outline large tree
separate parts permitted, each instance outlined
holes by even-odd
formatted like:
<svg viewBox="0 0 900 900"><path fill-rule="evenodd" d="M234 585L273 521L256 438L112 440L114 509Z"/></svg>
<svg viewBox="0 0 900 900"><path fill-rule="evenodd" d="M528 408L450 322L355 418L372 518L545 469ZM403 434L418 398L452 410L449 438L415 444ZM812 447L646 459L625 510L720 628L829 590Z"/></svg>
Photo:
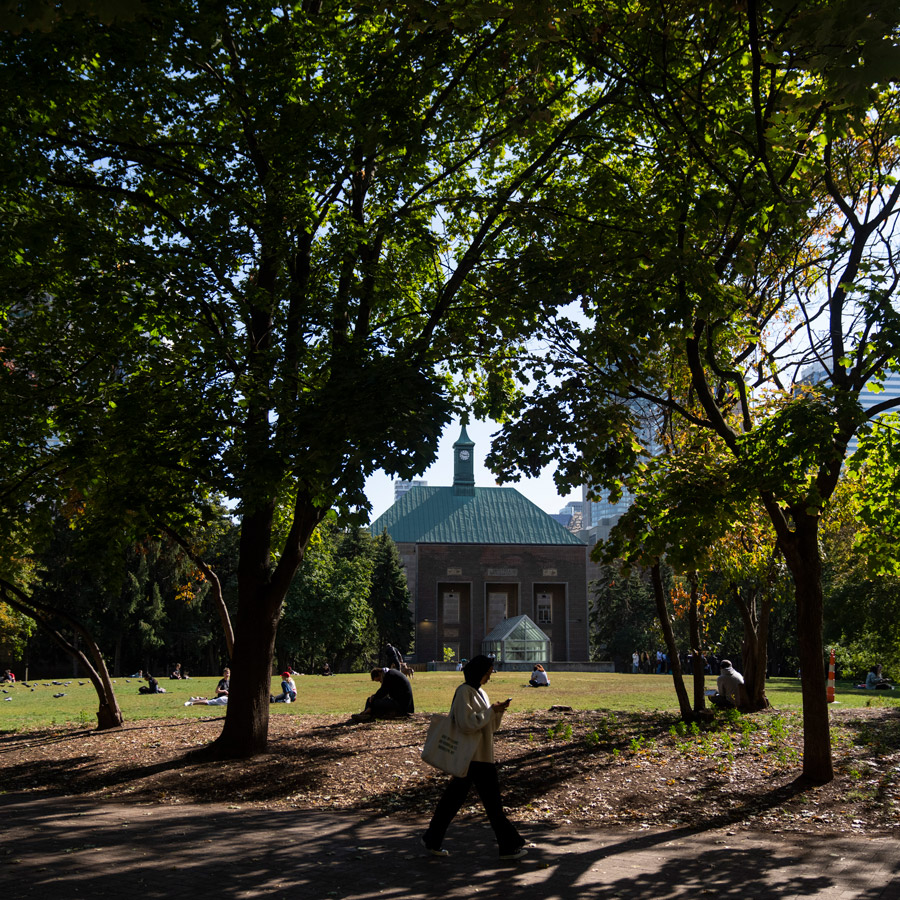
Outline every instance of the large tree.
<svg viewBox="0 0 900 900"><path fill-rule="evenodd" d="M641 457L633 404L652 403L690 428L695 457L720 459L703 490L708 499L741 491L760 499L774 527L778 547L794 579L804 708L804 776L820 782L833 778L822 644L822 587L818 535L819 516L835 488L848 443L861 422L881 409L862 411L857 398L867 383L898 366L897 260L898 158L898 6L891 2L734 3L640 0L620 8L576 5L562 26L580 58L594 61L597 77L629 85L615 116L608 108L526 220L526 227L541 238L521 281L536 281L536 259L560 290L560 299L580 299L582 317L559 317L546 331L558 379L544 382L495 450L495 465L508 474L560 461L559 481L616 490L624 471L633 470Z"/></svg>
<svg viewBox="0 0 900 900"><path fill-rule="evenodd" d="M232 688L224 729L211 751L226 757L265 750L273 646L282 603L311 534L329 509L362 510L364 477L380 468L408 478L428 466L455 399L471 391L482 412L492 412L510 389L507 341L533 316L526 299L507 289L486 295L473 287L488 272L503 272L522 241L510 228L510 211L528 200L553 171L557 152L593 110L608 102L609 85L582 85L558 45L549 6L444 2L195 3L147 0L135 18L102 24L85 13L55 21L51 30L3 37L0 59L2 198L7 225L2 238L2 372L16 431L0 436L7 461L4 497L21 512L50 479L83 470L86 492L118 483L121 515L154 517L163 508L162 526L179 525L179 511L210 490L234 499L241 524Z"/></svg>

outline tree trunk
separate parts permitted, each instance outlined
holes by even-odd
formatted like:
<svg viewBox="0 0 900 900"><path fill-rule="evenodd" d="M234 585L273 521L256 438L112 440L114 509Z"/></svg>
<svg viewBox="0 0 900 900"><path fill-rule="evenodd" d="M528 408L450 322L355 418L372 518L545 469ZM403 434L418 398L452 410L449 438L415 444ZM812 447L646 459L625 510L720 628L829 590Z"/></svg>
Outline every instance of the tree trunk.
<svg viewBox="0 0 900 900"><path fill-rule="evenodd" d="M829 711L826 694L826 678L824 666L823 621L824 603L821 576L821 562L818 545L818 518L795 509L792 513L794 524L792 539L783 541L779 537L779 543L794 580L796 597L798 640L803 708L804 748L802 775L806 780L816 783L826 783L834 779L830 737Z"/></svg>
<svg viewBox="0 0 900 900"><path fill-rule="evenodd" d="M651 567L651 576L658 615L663 632L669 656L672 662L673 681L682 718L687 722L691 722L694 717L683 679L682 670L669 614L662 582L660 561L658 561Z"/></svg>
<svg viewBox="0 0 900 900"><path fill-rule="evenodd" d="M237 617L238 625L231 662L232 673L225 722L222 732L210 750L216 758L246 758L266 751L267 747L270 694L275 639L283 597L274 597L263 588L258 603L247 602L242 596L239 602Z"/></svg>
<svg viewBox="0 0 900 900"><path fill-rule="evenodd" d="M695 570L690 575L690 583L691 589L689 611L689 632L694 692L694 711L699 713L705 710L706 705L705 690L704 665L701 650L701 640L698 605L698 578Z"/></svg>
<svg viewBox="0 0 900 900"><path fill-rule="evenodd" d="M765 677L767 669L767 656L768 620L771 601L768 594L763 595L761 613L757 616L755 599L746 600L741 596L740 587L732 582L732 597L742 616L744 631L742 643L742 659L745 697L741 707L749 711L765 709L770 705L765 693Z"/></svg>
<svg viewBox="0 0 900 900"><path fill-rule="evenodd" d="M269 705L276 633L283 602L293 577L302 560L304 549L312 533L327 511L301 491L295 501L293 522L277 565L273 569L271 563L271 544L274 503L263 504L255 513L247 512L242 520L238 572L238 603L228 703L222 733L202 755L220 759L245 758L267 751Z"/></svg>
<svg viewBox="0 0 900 900"><path fill-rule="evenodd" d="M24 592L5 580L0 580L0 594L6 603L34 620L74 661L76 665L80 663L86 671L98 695L99 705L97 714L98 730L121 727L124 721L102 653L91 635L81 623L66 613L30 599ZM73 629L73 641L68 641L49 619L56 615ZM77 646L77 641L80 636L93 658L93 664Z"/></svg>

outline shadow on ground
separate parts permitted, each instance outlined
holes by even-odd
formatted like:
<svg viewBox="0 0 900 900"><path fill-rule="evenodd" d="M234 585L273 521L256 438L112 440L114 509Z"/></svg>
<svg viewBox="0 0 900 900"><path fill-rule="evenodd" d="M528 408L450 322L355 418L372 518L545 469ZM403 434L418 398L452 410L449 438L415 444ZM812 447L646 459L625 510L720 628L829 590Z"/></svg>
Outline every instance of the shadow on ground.
<svg viewBox="0 0 900 900"><path fill-rule="evenodd" d="M77 798L32 799L8 794L0 798L0 815L9 826L0 839L0 895L12 897L207 897L363 898L390 897L434 900L500 894L520 898L604 900L620 897L645 900L716 895L721 898L771 898L849 895L865 900L900 896L900 884L888 874L899 856L895 845L881 872L872 869L872 859L854 866L844 863L862 849L859 842L839 840L824 845L811 839L726 837L686 828L650 833L572 833L557 829L533 829L526 835L540 845L521 864L497 861L491 833L480 821L458 820L451 829L446 844L453 854L449 860L423 856L417 844L421 822L413 827L389 820L313 812L245 810L235 807L168 807L93 803Z"/></svg>

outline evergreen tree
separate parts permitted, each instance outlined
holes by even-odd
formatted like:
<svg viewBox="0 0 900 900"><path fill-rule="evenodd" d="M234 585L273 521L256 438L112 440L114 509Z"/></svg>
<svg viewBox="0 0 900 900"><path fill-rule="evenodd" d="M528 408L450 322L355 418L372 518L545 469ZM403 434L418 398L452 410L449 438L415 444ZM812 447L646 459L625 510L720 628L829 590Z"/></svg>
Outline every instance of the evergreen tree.
<svg viewBox="0 0 900 900"><path fill-rule="evenodd" d="M376 655L377 630L369 600L372 560L364 539L357 535L342 535L333 512L322 523L313 535L299 572L288 591L276 643L276 653L285 661L294 660L296 665L308 672L317 671L327 661L334 670L360 670L369 666ZM361 552L351 553L354 546Z"/></svg>
<svg viewBox="0 0 900 900"><path fill-rule="evenodd" d="M590 611L592 658L597 659L613 659L617 671L630 673L632 652L654 651L663 646L663 639L656 616L656 609L652 587L646 574L637 569L627 572L620 566L604 565L600 571L600 578L591 585L593 593Z"/></svg>
<svg viewBox="0 0 900 900"><path fill-rule="evenodd" d="M404 655L410 651L413 635L413 624L410 594L403 568L396 545L385 529L375 540L374 563L369 600L377 625L379 648L390 642Z"/></svg>

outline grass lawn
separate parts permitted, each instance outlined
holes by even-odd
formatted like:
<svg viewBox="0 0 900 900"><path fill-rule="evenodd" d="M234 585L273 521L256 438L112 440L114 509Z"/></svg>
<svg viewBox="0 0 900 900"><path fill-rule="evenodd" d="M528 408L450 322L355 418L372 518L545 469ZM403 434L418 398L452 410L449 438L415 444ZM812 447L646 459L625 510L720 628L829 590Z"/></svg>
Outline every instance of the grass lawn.
<svg viewBox="0 0 900 900"><path fill-rule="evenodd" d="M605 709L627 711L677 711L678 707L671 676L565 672L551 673L551 687L534 689L527 686L527 673L500 672L493 675L486 691L494 702L512 696L514 710L545 710L554 703L580 709ZM0 693L0 731L17 731L71 722L87 725L96 724L97 698L90 681L83 679L56 679L60 684L43 679L29 681L30 688L20 684L2 686L6 693ZM138 695L138 680L116 679L117 695L125 720L223 715L221 707L183 706L190 696L212 696L219 676L181 681L160 681L168 693L157 695ZM348 714L361 710L375 686L367 674L327 676L294 676L298 689L298 702L290 705L272 704L273 715ZM462 675L455 672L422 672L413 677L413 687L417 712L446 711ZM850 681L836 683L836 701L841 707L900 706L900 691L878 692L855 689ZM767 683L767 695L775 708L797 708L801 706L800 684L796 678L772 678ZM280 678L273 678L272 693L280 694ZM707 687L715 686L715 678L706 678ZM690 697L693 689L689 679L686 683Z"/></svg>

